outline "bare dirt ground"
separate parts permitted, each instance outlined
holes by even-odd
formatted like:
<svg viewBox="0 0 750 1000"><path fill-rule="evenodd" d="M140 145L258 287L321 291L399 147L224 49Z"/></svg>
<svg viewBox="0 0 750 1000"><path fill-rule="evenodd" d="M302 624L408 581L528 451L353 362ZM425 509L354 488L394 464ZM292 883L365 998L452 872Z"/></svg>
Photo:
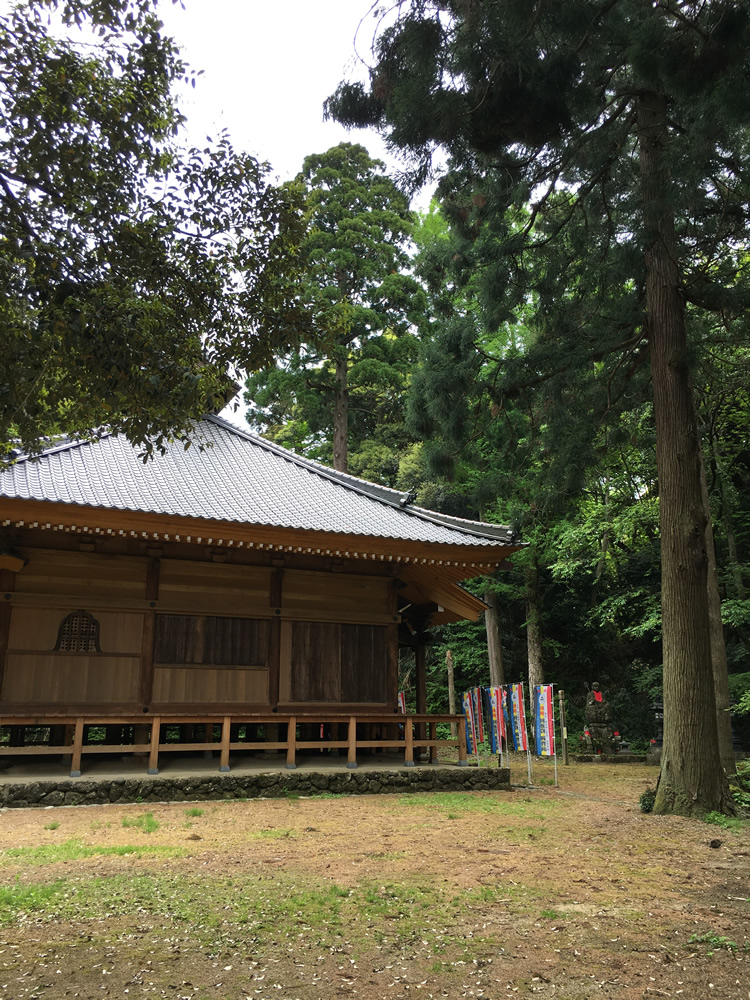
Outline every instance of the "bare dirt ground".
<svg viewBox="0 0 750 1000"><path fill-rule="evenodd" d="M656 777L655 769L641 765L573 764L560 770L560 788L551 787L552 767L536 764L537 787L504 792L338 797L6 811L0 815L0 1000L163 997L172 1000L288 1000L464 997L610 998L614 1000L750 998L750 824L729 829L686 819L640 814L637 798ZM512 770L513 781L526 778L520 761Z"/></svg>

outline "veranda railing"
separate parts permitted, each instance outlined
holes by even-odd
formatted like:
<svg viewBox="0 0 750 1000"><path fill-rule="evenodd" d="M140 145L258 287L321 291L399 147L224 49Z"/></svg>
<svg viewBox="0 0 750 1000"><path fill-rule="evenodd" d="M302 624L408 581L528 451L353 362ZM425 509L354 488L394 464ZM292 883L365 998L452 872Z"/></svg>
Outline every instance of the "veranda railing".
<svg viewBox="0 0 750 1000"><path fill-rule="evenodd" d="M394 714L362 714L308 713L255 715L238 713L230 715L170 715L109 717L102 715L54 716L0 718L0 726L49 728L50 735L64 732L63 741L52 745L53 741L20 746L0 744L0 756L34 756L71 755L70 776L80 777L82 756L90 754L148 754L148 774L159 774L159 754L180 751L219 751L219 772L230 771L230 754L234 751L286 751L286 768L296 768L298 750L347 749L347 768L357 768L357 749L403 749L405 767L414 766L414 750L428 750L428 761L436 762L439 748L458 747L458 766L467 765L466 724L464 715ZM232 740L232 729L242 726L273 726L275 731L286 729L285 739L257 740ZM205 726L205 739L171 742L164 739L165 726ZM134 727L135 740L131 743L106 742L106 730L112 727ZM358 738L357 727L361 723L383 726L386 732L379 738ZM310 723L321 726L321 739L298 739L296 727ZM437 738L437 725L450 722L458 727L458 739ZM105 742L85 742L84 735L89 727L105 727ZM331 737L343 726L346 730L346 739L326 738L326 727L330 727ZM220 739L216 742L214 735L216 726L220 727Z"/></svg>

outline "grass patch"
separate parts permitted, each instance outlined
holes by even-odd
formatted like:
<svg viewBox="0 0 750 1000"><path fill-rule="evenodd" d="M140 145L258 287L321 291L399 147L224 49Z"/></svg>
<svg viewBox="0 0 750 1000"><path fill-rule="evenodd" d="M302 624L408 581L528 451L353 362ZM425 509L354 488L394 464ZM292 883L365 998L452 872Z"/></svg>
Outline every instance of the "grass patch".
<svg viewBox="0 0 750 1000"><path fill-rule="evenodd" d="M78 877L35 885L14 884L0 893L0 923L34 920L78 925L104 920L136 918L140 921L159 916L160 925L178 936L188 932L210 956L237 955L238 950L254 957L293 940L299 953L318 953L322 949L338 949L346 938L347 946L368 950L373 945L416 948L427 956L465 950L464 927L484 918L488 906L508 904L509 887L482 886L468 890L434 886L421 878L389 883L369 882L349 889L311 876L302 882L292 874L208 877L158 869L145 873L126 873L83 879Z"/></svg>
<svg viewBox="0 0 750 1000"><path fill-rule="evenodd" d="M451 818L459 818L464 815L474 813L490 814L501 816L544 816L546 812L557 807L559 802L555 799L534 800L528 797L521 800L502 792L492 796L469 792L442 792L438 793L417 793L398 797L398 806L417 807L444 812Z"/></svg>
<svg viewBox="0 0 750 1000"><path fill-rule="evenodd" d="M51 902L60 896L65 886L64 881L59 880L49 884L17 884L7 887L0 887L0 924L8 924L13 922L22 914L41 914L47 912Z"/></svg>
<svg viewBox="0 0 750 1000"><path fill-rule="evenodd" d="M199 817L204 815L204 810L198 807L192 807L184 810L184 814L189 817Z"/></svg>
<svg viewBox="0 0 750 1000"><path fill-rule="evenodd" d="M258 831L254 831L248 834L250 839L273 839L294 838L296 834L294 828L283 829L270 828Z"/></svg>
<svg viewBox="0 0 750 1000"><path fill-rule="evenodd" d="M44 826L45 830L53 831L59 828L60 824L58 821L52 821Z"/></svg>
<svg viewBox="0 0 750 1000"><path fill-rule="evenodd" d="M26 865L45 865L65 861L73 861L95 856L158 855L170 857L184 856L185 852L182 848L176 848L164 846L141 846L129 845L107 846L91 846L83 844L80 840L71 839L59 844L45 844L32 847L10 848L0 852L0 864L5 865L22 863Z"/></svg>
<svg viewBox="0 0 750 1000"><path fill-rule="evenodd" d="M141 830L142 832L150 834L156 831L160 828L160 823L155 818L151 812L147 812L135 818L123 817L121 825L125 828L133 828Z"/></svg>

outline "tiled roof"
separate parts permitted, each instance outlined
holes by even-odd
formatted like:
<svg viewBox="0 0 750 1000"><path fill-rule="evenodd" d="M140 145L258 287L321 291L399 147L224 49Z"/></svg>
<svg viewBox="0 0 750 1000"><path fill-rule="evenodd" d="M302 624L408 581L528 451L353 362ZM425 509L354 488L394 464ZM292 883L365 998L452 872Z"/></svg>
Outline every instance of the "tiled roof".
<svg viewBox="0 0 750 1000"><path fill-rule="evenodd" d="M9 468L0 471L0 497L54 502L128 511L136 511L333 533L462 545L505 546L514 543L507 527L451 517L412 506L401 493L333 470L299 456L214 416L205 417L197 426L188 450L175 441L166 452L144 463L126 437L105 432L95 441L68 441L49 449L36 458L21 457Z"/></svg>

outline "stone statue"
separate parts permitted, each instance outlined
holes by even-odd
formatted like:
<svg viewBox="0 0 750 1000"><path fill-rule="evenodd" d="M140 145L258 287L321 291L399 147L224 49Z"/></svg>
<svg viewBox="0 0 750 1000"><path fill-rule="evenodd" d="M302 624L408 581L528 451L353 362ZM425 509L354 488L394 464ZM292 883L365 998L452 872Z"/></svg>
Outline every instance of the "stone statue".
<svg viewBox="0 0 750 1000"><path fill-rule="evenodd" d="M587 696L585 712L586 728L586 741L588 746L592 751L600 754L618 752L619 736L614 730L612 723L612 709L598 683L594 682Z"/></svg>

